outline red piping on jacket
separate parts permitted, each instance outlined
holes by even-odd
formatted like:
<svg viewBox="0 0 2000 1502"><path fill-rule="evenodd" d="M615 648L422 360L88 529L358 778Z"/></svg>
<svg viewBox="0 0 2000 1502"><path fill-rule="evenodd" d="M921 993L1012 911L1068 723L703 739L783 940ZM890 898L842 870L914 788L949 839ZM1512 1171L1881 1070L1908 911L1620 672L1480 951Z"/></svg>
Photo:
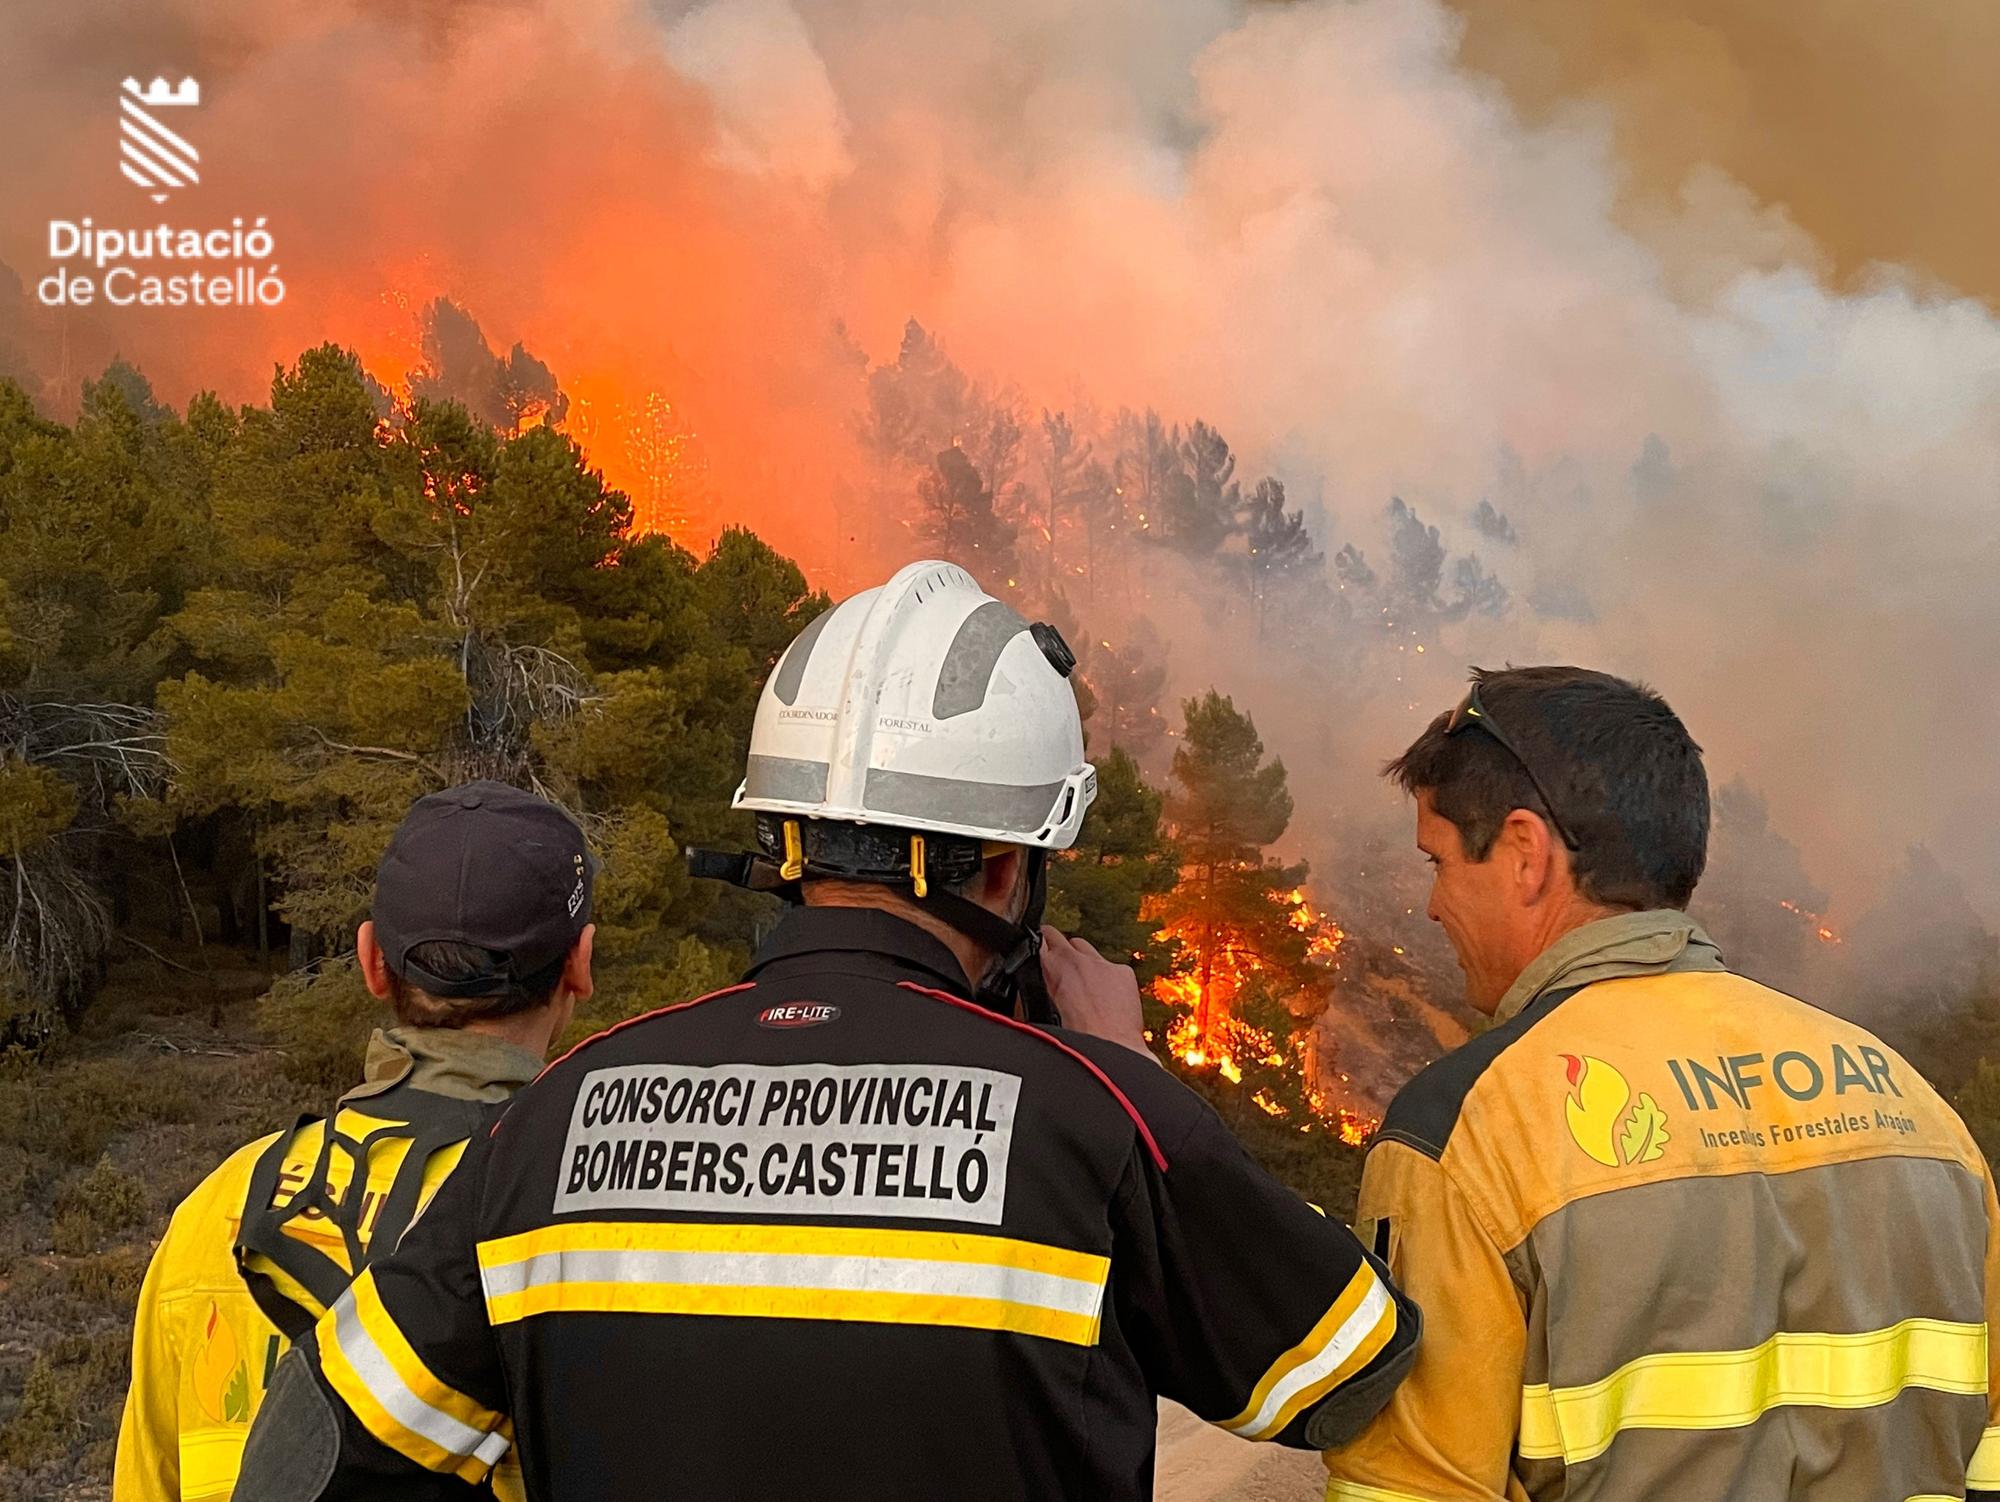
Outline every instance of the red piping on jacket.
<svg viewBox="0 0 2000 1502"><path fill-rule="evenodd" d="M1168 1162L1143 1117L1118 1085L1089 1057L1041 1029L996 1012L963 998L910 981L898 982L901 987L951 1004L959 1008L1026 1033L1058 1049L1089 1071L1116 1100L1137 1128L1156 1167L1164 1174L1168 1169Z"/></svg>
<svg viewBox="0 0 2000 1502"><path fill-rule="evenodd" d="M754 988L755 982L745 981L690 1000L673 1004L625 1019L581 1040L562 1055L545 1065L536 1077L536 1082L583 1048L623 1029L669 1013L685 1009L741 991ZM489 1128L489 1137L497 1132L505 1113Z"/></svg>

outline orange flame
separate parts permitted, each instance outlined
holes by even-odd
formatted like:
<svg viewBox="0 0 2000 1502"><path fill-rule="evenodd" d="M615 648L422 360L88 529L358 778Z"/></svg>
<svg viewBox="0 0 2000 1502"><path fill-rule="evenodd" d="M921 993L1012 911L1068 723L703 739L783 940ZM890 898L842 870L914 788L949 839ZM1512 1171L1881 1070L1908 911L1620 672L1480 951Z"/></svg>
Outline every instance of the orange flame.
<svg viewBox="0 0 2000 1502"><path fill-rule="evenodd" d="M1346 1144L1361 1145L1379 1128L1379 1120L1331 1101L1317 1081L1306 1038L1278 1038L1235 1015L1235 1001L1245 983L1265 967L1241 933L1219 932L1206 952L1201 947L1206 936L1192 920L1183 920L1159 929L1158 938L1181 942L1178 969L1153 981L1153 995L1177 1012L1166 1027L1166 1051L1190 1069L1211 1070L1235 1086L1242 1084L1246 1064L1282 1069L1297 1076L1307 1109L1300 1131L1329 1130ZM1287 924L1308 937L1307 954L1310 961L1330 965L1347 935L1338 925L1315 909L1301 887L1273 897L1287 909ZM1265 1115L1288 1118L1291 1109L1260 1086L1250 1098Z"/></svg>

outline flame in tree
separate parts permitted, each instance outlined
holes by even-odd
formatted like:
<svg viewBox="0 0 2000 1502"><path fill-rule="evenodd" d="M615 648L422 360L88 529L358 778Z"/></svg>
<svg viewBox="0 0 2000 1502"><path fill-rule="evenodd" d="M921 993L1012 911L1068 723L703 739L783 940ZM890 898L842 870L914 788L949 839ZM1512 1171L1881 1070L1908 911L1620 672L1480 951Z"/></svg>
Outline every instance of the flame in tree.
<svg viewBox="0 0 2000 1502"><path fill-rule="evenodd" d="M1841 936L1824 922L1820 914L1808 910L1789 900L1779 899L1779 906L1798 917L1812 929L1819 942L1830 945L1837 945L1844 942Z"/></svg>
<svg viewBox="0 0 2000 1502"><path fill-rule="evenodd" d="M1178 948L1176 965L1153 983L1154 998L1169 1007L1165 1049L1186 1069L1208 1072L1240 1089L1249 1089L1249 1102L1271 1117L1297 1121L1300 1131L1327 1130L1353 1145L1363 1143L1380 1122L1333 1101L1322 1087L1308 1018L1293 1014L1290 1003L1306 1000L1333 966L1346 935L1336 922L1315 909L1300 886L1266 893L1278 925L1303 942L1284 956L1268 954L1256 927L1213 920L1197 902L1176 899L1195 877L1191 875L1175 892L1153 904L1152 915L1162 920L1157 939ZM1307 971L1302 977L1295 959L1301 952Z"/></svg>
<svg viewBox="0 0 2000 1502"><path fill-rule="evenodd" d="M413 289L437 283L433 269L421 263L405 268L397 285L382 293L350 338L365 373L380 387L387 409L380 428L385 437L409 423L419 396L455 399L504 437L547 426L559 429L583 450L587 464L602 470L606 483L631 498L634 532L662 532L689 546L701 546L720 525L709 504L709 461L702 437L667 392L639 381L586 376L557 388L555 374L517 345L509 352L495 352L472 317L446 297L421 294Z"/></svg>

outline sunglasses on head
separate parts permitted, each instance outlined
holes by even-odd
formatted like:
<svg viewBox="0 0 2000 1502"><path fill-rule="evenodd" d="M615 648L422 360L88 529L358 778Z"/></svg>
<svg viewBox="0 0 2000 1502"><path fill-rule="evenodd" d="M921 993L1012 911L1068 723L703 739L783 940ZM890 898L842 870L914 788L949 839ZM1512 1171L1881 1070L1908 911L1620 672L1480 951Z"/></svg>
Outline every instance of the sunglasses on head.
<svg viewBox="0 0 2000 1502"><path fill-rule="evenodd" d="M1556 811L1554 802L1530 763L1481 702L1479 684L1475 682L1464 700L1452 711L1445 734L1450 737L1475 726L1482 729L1507 751L1522 769L1542 802L1544 813L1567 848L1573 852L1580 850L1580 844L1565 827Z"/></svg>

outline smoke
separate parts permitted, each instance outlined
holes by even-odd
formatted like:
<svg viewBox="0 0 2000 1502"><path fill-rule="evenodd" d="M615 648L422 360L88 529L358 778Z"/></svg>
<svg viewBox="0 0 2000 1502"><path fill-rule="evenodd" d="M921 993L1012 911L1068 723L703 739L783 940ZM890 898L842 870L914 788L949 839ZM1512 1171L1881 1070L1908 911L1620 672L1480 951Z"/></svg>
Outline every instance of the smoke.
<svg viewBox="0 0 2000 1502"><path fill-rule="evenodd" d="M1177 688L1229 687L1292 766L1301 807L1393 808L1369 772L1457 694L1466 663L1571 659L1649 679L1684 713L1719 776L1745 775L1839 908L1864 901L1913 841L1926 844L1989 914L2000 908L2000 701L1987 682L2000 627L2000 322L1945 280L1990 293L1955 247L1993 213L1917 172L1948 150L1958 171L2000 140L1954 81L1924 111L1879 118L1875 105L1923 92L1900 77L1840 104L1875 131L1850 181L1797 130L1758 147L1783 37L1729 43L1751 23L1615 5L1571 58L1500 0L1468 0L1473 30L1437 0L958 5L932 0L343 4L190 2L131 16L114 0L82 0L58 23L28 18L0 69L0 117L20 166L0 229L0 257L33 287L51 216L143 226L156 216L115 174L115 86L127 72L199 75L205 183L163 211L178 224L268 215L291 294L277 311L36 313L38 348L119 349L175 401L204 385L256 400L275 361L329 336L355 345L377 374L422 364L418 311L442 294L470 312L495 350L521 342L559 379L573 422L663 392L701 446L717 514L758 527L839 586L874 571L851 551L875 492L854 436L868 362L893 359L904 319L916 314L979 381L1016 389L1030 409L1132 404L1217 424L1254 474L1273 473L1310 504L1318 548L1388 557L1388 498L1402 496L1455 554L1477 552L1513 606L1452 621L1393 674L1301 696L1295 675L1189 622L1206 583L1147 561ZM1648 69L1618 72L1624 26L1644 26ZM1884 231L1919 196L1927 231ZM1784 23L1838 31L1820 7ZM1667 67L1681 35L1708 49Z"/></svg>
<svg viewBox="0 0 2000 1502"><path fill-rule="evenodd" d="M1467 21L1462 60L1502 81L1515 101L1537 119L1587 106L1604 111L1615 133L1628 206L1643 216L1648 198L1674 198L1691 176L1727 175L1751 201L1777 206L1807 234L1840 284L1852 286L1879 262L1903 263L1990 301L2000 296L2000 272L1991 253L2000 213L1990 186L2000 174L2000 98L1991 85L1991 61L2000 50L2000 10L1951 0L1912 0L1893 6L1838 0L1806 6L1737 5L1723 0L1451 0Z"/></svg>

